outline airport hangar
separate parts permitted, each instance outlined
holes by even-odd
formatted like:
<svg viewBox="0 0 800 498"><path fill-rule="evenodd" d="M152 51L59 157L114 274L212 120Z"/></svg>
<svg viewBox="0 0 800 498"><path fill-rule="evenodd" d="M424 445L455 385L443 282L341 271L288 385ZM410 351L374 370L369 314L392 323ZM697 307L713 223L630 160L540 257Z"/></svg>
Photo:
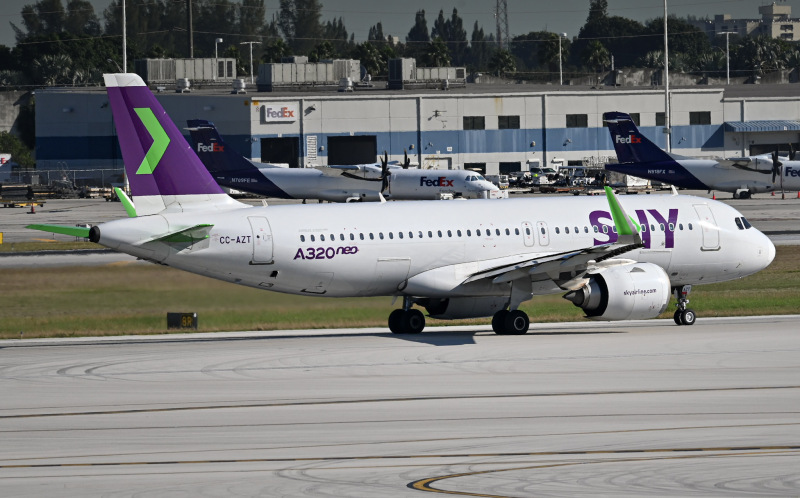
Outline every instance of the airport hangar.
<svg viewBox="0 0 800 498"><path fill-rule="evenodd" d="M195 90L189 93L157 92L157 97L179 128L186 128L186 119L205 119L214 122L229 145L247 157L264 162L285 163L293 167L334 164L370 163L387 150L391 160L402 160L405 149L411 160L425 168L472 168L489 175L524 170L532 166L575 165L597 166L616 159L611 140L602 122L602 112L616 110L630 113L647 136L665 148L664 117L664 93L662 87L611 87L599 88L518 84L498 85L470 84L448 89L387 90L379 82L372 88L357 87L353 93L327 90L231 93L230 86ZM792 84L679 87L671 90L672 151L683 156L728 157L769 152L800 142L800 97ZM77 179L103 178L106 184L122 171L122 162L105 88L78 89L55 88L36 91L36 153L38 173L49 170Z"/></svg>

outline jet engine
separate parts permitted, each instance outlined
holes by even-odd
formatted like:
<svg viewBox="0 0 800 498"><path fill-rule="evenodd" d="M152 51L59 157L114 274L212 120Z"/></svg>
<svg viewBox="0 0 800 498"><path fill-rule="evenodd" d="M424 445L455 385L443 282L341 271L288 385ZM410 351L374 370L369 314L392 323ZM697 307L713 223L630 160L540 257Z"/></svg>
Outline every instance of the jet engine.
<svg viewBox="0 0 800 498"><path fill-rule="evenodd" d="M481 297L467 297L440 299L426 299L416 301L423 306L431 317L439 319L455 319L474 318L491 316L498 311L507 307L509 299L507 296L485 296Z"/></svg>
<svg viewBox="0 0 800 498"><path fill-rule="evenodd" d="M665 310L671 296L670 278L660 266L650 263L632 263L603 269L596 273L587 275L588 281L583 287L565 294L564 298L572 302L586 312L586 317L595 320L606 320L611 321L655 318Z"/></svg>

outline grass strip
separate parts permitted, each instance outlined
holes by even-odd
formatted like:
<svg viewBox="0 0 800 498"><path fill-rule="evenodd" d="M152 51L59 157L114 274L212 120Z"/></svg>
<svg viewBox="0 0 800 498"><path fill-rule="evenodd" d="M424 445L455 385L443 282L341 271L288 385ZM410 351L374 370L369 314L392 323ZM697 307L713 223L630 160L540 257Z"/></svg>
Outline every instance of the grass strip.
<svg viewBox="0 0 800 498"><path fill-rule="evenodd" d="M166 334L166 312L198 312L199 332L354 327L385 327L388 315L393 308L390 298L329 298L288 295L240 286L157 265L116 263L106 266L9 269L0 270L0 279L5 299L0 311L0 339L41 337L96 336L132 334ZM800 310L800 281L796 262L800 253L800 246L778 246L776 260L766 270L746 278L725 283L695 286L690 296L692 308L702 317L747 315L794 314ZM558 295L537 296L522 307L535 323L582 320L583 312ZM489 319L442 321L428 318L429 326L449 324L489 324ZM674 301L661 317L671 318L674 308Z"/></svg>

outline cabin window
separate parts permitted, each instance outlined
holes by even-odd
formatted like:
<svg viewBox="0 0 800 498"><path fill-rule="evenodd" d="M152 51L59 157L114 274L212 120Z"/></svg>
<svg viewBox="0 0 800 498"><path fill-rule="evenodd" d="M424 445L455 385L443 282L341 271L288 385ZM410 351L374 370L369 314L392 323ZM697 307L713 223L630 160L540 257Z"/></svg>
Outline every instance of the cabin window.
<svg viewBox="0 0 800 498"><path fill-rule="evenodd" d="M598 233L599 229L598 231L598 226L594 225L593 224L593 229L594 233Z"/></svg>
<svg viewBox="0 0 800 498"><path fill-rule="evenodd" d="M588 234L589 232L588 226L585 226L584 228L584 232Z"/></svg>
<svg viewBox="0 0 800 498"><path fill-rule="evenodd" d="M496 235L499 236L501 235L499 234L501 234L499 229L495 229Z"/></svg>
<svg viewBox="0 0 800 498"><path fill-rule="evenodd" d="M310 237L311 242L314 242L315 241L315 237L316 236L312 235Z"/></svg>
<svg viewBox="0 0 800 498"><path fill-rule="evenodd" d="M401 239L405 238L404 237L403 232L398 232L398 237Z"/></svg>
<svg viewBox="0 0 800 498"><path fill-rule="evenodd" d="M471 237L471 230L467 229L469 230L466 230L466 235L469 237Z"/></svg>
<svg viewBox="0 0 800 498"><path fill-rule="evenodd" d="M693 230L693 226L692 223L688 223L688 230Z"/></svg>
<svg viewBox="0 0 800 498"><path fill-rule="evenodd" d="M515 228L515 235L518 235L516 236L520 235L520 232L518 228Z"/></svg>
<svg viewBox="0 0 800 498"><path fill-rule="evenodd" d="M481 236L481 230L479 229L476 230L476 235L479 236Z"/></svg>
<svg viewBox="0 0 800 498"><path fill-rule="evenodd" d="M370 240L374 240L374 235L373 233L369 233L369 236Z"/></svg>
<svg viewBox="0 0 800 498"><path fill-rule="evenodd" d="M432 231L428 231L428 237L431 238L433 237Z"/></svg>
<svg viewBox="0 0 800 498"><path fill-rule="evenodd" d="M556 234L560 234L560 230L559 227L555 227L555 232Z"/></svg>
<svg viewBox="0 0 800 498"><path fill-rule="evenodd" d="M424 238L422 237L424 236L422 231L419 231L418 233L418 237L420 238Z"/></svg>
<svg viewBox="0 0 800 498"><path fill-rule="evenodd" d="M393 232L389 232L388 235L389 239L393 239Z"/></svg>
<svg viewBox="0 0 800 498"><path fill-rule="evenodd" d="M360 240L364 240L365 238L363 233L360 233L359 236Z"/></svg>
<svg viewBox="0 0 800 498"><path fill-rule="evenodd" d="M379 232L378 237L379 235L379 239L383 240L384 238L384 236L382 232Z"/></svg>
<svg viewBox="0 0 800 498"><path fill-rule="evenodd" d="M510 231L507 227L505 230L506 235L509 236L510 236Z"/></svg>
<svg viewBox="0 0 800 498"><path fill-rule="evenodd" d="M565 234L569 234L570 233L569 228L570 227L565 227Z"/></svg>
<svg viewBox="0 0 800 498"><path fill-rule="evenodd" d="M651 224L650 227L651 232L655 232L655 225L653 224Z"/></svg>
<svg viewBox="0 0 800 498"><path fill-rule="evenodd" d="M611 228L613 232L613 233L617 233L617 230L616 226L612 226Z"/></svg>
<svg viewBox="0 0 800 498"><path fill-rule="evenodd" d="M457 230L456 232L458 237L462 237L462 233L461 230Z"/></svg>
<svg viewBox="0 0 800 498"><path fill-rule="evenodd" d="M525 229L526 235L531 235L531 231L529 227L526 227Z"/></svg>
<svg viewBox="0 0 800 498"><path fill-rule="evenodd" d="M641 232L643 233L648 231L648 229L647 225L642 224L641 227Z"/></svg>
<svg viewBox="0 0 800 498"><path fill-rule="evenodd" d="M440 237L444 236L442 235L442 231L440 230L437 231L438 237L442 238Z"/></svg>
<svg viewBox="0 0 800 498"><path fill-rule="evenodd" d="M545 235L546 231L544 227L542 227L541 230L541 234L544 235Z"/></svg>
<svg viewBox="0 0 800 498"><path fill-rule="evenodd" d="M607 234L608 232L608 227L607 225L603 225L603 230L602 230L604 234Z"/></svg>
<svg viewBox="0 0 800 498"><path fill-rule="evenodd" d="M675 227L674 223L670 223L669 226L669 230L670 232L674 232L675 228Z"/></svg>
<svg viewBox="0 0 800 498"><path fill-rule="evenodd" d="M447 233L448 237L452 237L452 233L451 230L447 230Z"/></svg>
<svg viewBox="0 0 800 498"><path fill-rule="evenodd" d="M352 240L350 241L355 240L355 236L352 232L350 235L350 240Z"/></svg>
<svg viewBox="0 0 800 498"><path fill-rule="evenodd" d="M345 240L345 238L344 234L340 234L340 240L343 241Z"/></svg>
<svg viewBox="0 0 800 498"><path fill-rule="evenodd" d="M576 225L576 227L574 227L574 233L577 234L579 233L579 229Z"/></svg>
<svg viewBox="0 0 800 498"><path fill-rule="evenodd" d="M662 222L660 225L659 223L659 227L662 232L665 231L665 226Z"/></svg>
<svg viewBox="0 0 800 498"><path fill-rule="evenodd" d="M325 241L325 235L323 234L320 235L320 240L323 241Z"/></svg>
<svg viewBox="0 0 800 498"><path fill-rule="evenodd" d="M685 229L683 228L683 224L681 222L678 226L679 230L683 231L681 230Z"/></svg>
<svg viewBox="0 0 800 498"><path fill-rule="evenodd" d="M408 237L411 238L413 238L413 232L411 231L408 232Z"/></svg>
<svg viewBox="0 0 800 498"><path fill-rule="evenodd" d="M300 238L301 242L305 242L305 237L304 235L300 235Z"/></svg>

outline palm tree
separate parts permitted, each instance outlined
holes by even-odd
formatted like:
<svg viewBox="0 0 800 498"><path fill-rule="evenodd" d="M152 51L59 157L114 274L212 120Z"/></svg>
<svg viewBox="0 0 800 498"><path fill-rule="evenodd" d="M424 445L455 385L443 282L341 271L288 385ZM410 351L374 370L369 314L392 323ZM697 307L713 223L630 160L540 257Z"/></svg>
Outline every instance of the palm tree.
<svg viewBox="0 0 800 498"><path fill-rule="evenodd" d="M490 70L497 76L503 76L507 73L516 72L516 63L514 57L508 50L503 49L497 51L492 57L489 63Z"/></svg>

